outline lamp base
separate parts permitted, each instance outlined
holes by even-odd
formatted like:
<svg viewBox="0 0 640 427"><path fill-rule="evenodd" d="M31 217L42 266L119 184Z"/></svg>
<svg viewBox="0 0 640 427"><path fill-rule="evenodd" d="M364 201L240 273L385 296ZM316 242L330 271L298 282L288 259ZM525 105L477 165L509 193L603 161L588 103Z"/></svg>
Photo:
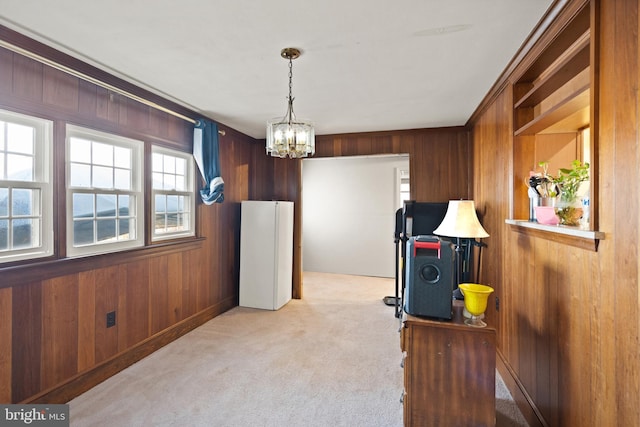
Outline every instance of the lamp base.
<svg viewBox="0 0 640 427"><path fill-rule="evenodd" d="M465 319L464 323L469 326L479 328L483 328L487 326L487 325L484 321L483 322L479 316L473 316L469 319Z"/></svg>

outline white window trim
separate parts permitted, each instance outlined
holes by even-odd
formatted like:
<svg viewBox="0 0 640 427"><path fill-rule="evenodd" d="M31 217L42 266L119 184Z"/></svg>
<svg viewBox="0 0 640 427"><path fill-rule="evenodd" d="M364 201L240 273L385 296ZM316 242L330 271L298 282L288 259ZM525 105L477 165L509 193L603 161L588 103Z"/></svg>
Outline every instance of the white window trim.
<svg viewBox="0 0 640 427"><path fill-rule="evenodd" d="M151 240L154 242L186 237L191 237L195 236L195 189L195 172L194 159L192 154L157 146L152 146L152 153L158 153L181 158L186 159L187 170L185 176L186 180L185 184L187 191L182 191L158 189L154 189L152 184L151 205L150 217L152 224L155 220L155 216L156 208L155 204L156 194L160 194L181 195L189 197L189 230L176 232L156 233L155 227L151 226L152 232ZM152 169L151 175L154 173Z"/></svg>
<svg viewBox="0 0 640 427"><path fill-rule="evenodd" d="M66 199L67 257L76 257L116 252L143 246L145 242L144 231L145 216L144 203L144 142L73 125L67 125L65 158L66 178ZM131 240L111 242L103 242L80 246L74 246L73 231L73 192L80 193L84 192L92 194L129 194L135 196L135 226L136 238ZM70 141L72 137L81 138L128 148L132 150L132 191L123 191L111 189L101 189L70 186Z"/></svg>
<svg viewBox="0 0 640 427"><path fill-rule="evenodd" d="M53 205L52 172L53 171L51 149L53 137L53 125L51 121L4 110L0 110L0 120L30 126L36 128L34 177L34 181L10 181L0 179L1 186L26 188L41 189L40 210L41 226L39 233L40 245L35 247L0 252L0 263L4 263L51 256L54 252Z"/></svg>

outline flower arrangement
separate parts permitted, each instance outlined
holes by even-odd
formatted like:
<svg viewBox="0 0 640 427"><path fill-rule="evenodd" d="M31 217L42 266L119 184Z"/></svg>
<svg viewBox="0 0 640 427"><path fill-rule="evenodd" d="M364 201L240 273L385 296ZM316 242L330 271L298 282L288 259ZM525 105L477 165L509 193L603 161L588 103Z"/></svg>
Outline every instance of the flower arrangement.
<svg viewBox="0 0 640 427"><path fill-rule="evenodd" d="M549 162L543 161L537 164L542 168L542 173L532 174L529 180L529 185L537 194L537 196L543 199L548 198L554 201L548 206L555 206L555 211L562 225L578 225L582 213L582 209L578 203L581 189L582 183L589 180L589 163L584 163L579 160L574 160L571 164L571 168L559 168L557 177L548 174Z"/></svg>
<svg viewBox="0 0 640 427"><path fill-rule="evenodd" d="M544 161L538 164L543 170L542 174L537 175L541 182L538 188L541 195L546 194L546 197L559 197L556 209L556 213L559 218L561 223L565 225L577 225L582 214L582 208L576 205L578 201L579 193L582 183L589 180L589 163L584 163L578 160L574 160L571 165L571 168L560 168L557 176L552 176L548 174L548 162Z"/></svg>

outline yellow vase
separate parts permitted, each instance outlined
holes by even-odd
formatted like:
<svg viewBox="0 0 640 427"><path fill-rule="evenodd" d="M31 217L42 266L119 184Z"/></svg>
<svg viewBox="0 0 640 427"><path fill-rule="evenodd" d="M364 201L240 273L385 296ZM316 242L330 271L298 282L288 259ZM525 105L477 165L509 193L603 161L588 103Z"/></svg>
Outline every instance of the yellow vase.
<svg viewBox="0 0 640 427"><path fill-rule="evenodd" d="M494 291L494 289L485 285L468 283L464 283L459 285L460 290L464 296L465 309L471 314L472 318L464 320L466 325L477 327L484 327L487 325L479 317L486 311L488 298L490 294Z"/></svg>

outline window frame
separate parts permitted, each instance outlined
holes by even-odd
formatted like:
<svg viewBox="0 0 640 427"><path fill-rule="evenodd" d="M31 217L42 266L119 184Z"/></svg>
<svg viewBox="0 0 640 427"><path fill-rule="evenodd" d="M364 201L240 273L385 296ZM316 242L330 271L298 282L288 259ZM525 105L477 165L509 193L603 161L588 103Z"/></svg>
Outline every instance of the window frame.
<svg viewBox="0 0 640 427"><path fill-rule="evenodd" d="M156 145L152 145L151 149L150 172L151 185L150 210L148 214L150 221L150 241L153 243L188 237L196 237L196 231L195 215L196 207L195 176L195 161L192 154ZM156 195L174 195L188 197L189 199L188 208L189 206L188 217L189 226L188 230L184 230L173 232L157 233L155 228L156 212ZM153 176L155 172L153 162L154 154L159 154L173 157L185 160L186 170L184 175L185 179L185 190L167 189L155 189Z"/></svg>
<svg viewBox="0 0 640 427"><path fill-rule="evenodd" d="M37 246L19 249L0 251L0 264L48 257L54 255L53 198L53 121L30 115L13 112L8 110L0 109L0 121L33 127L35 131L34 140L33 179L29 181L4 179L4 176L0 176L0 186L8 189L8 201L11 190L16 188L25 189L38 189L40 193L37 203L40 212L27 216L31 218L39 218L40 222L37 233L39 241ZM7 219L15 218L11 215L10 206L7 206ZM6 167L7 160L3 159L3 171ZM6 127L2 126L1 132L5 132ZM6 133L3 137L6 145Z"/></svg>
<svg viewBox="0 0 640 427"><path fill-rule="evenodd" d="M66 180L65 184L66 226L66 257L71 258L116 252L145 246L145 230L144 226L147 213L145 209L145 190L144 186L145 168L144 153L145 141L138 140L75 125L67 124L65 138L65 162ZM135 221L134 229L136 234L134 239L121 241L99 242L78 246L74 246L73 194L84 194L124 195L133 196L135 200L130 209L134 211L132 217ZM111 188L71 186L71 138L78 138L113 146L131 149L131 190L126 190Z"/></svg>

